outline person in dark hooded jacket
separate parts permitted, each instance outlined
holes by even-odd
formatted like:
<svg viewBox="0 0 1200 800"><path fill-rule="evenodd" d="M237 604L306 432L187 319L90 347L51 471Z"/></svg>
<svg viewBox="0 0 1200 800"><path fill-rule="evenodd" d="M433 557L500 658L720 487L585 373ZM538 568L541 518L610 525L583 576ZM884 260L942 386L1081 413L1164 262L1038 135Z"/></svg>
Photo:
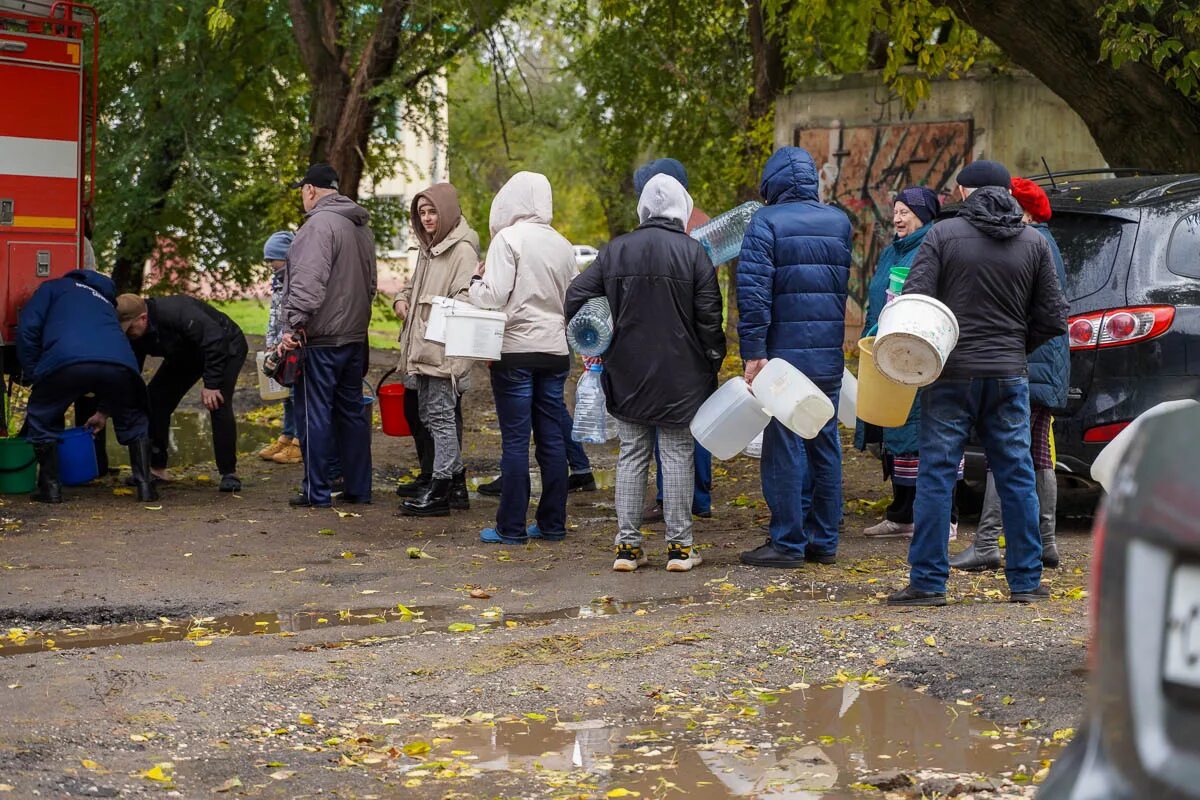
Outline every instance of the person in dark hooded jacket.
<svg viewBox="0 0 1200 800"><path fill-rule="evenodd" d="M16 345L24 379L33 384L26 415L26 438L32 443L39 464L38 488L32 499L54 504L62 501L57 442L64 429L64 412L78 398L89 391L95 394L98 410L85 424L95 432L103 429L108 418L112 417L118 441L130 448L130 459L138 500L144 502L159 498L150 476L150 443L146 392L134 354L119 324L115 307L115 290L111 279L92 270L77 270L41 284L20 312Z"/></svg>
<svg viewBox="0 0 1200 800"><path fill-rule="evenodd" d="M1043 567L1056 568L1060 562L1056 544L1057 481L1053 454L1052 413L1066 406L1070 374L1070 355L1068 337L1063 334L1042 345L1029 355L1029 396L1031 411L1031 452L1036 478ZM999 541L1002 530L1001 507L994 476L988 471L983 507L973 543L950 559L951 567L971 571L997 570L1001 565ZM1048 196L1042 187L1027 178L1014 177L1011 191L1022 207L1024 221L1044 237L1050 247L1060 287L1066 287L1065 267L1057 244L1046 224L1052 213Z"/></svg>
<svg viewBox="0 0 1200 800"><path fill-rule="evenodd" d="M959 338L938 379L923 390L914 536L909 550L910 584L887 598L890 605L946 605L945 586L949 571L947 531L956 469L973 428L981 439L1000 494L1008 546L1006 573L1012 602L1033 602L1050 597L1041 582L1042 564L1034 470L1030 454L1030 413L1027 354L1067 330L1067 305L1060 288L1049 245L1038 232L1024 224L1022 210L1010 193L1009 171L994 161L976 161L964 168L958 177L959 193L964 201L958 216L938 223L925 239L915 259L902 294L932 296L946 305L958 320Z"/></svg>
<svg viewBox="0 0 1200 800"><path fill-rule="evenodd" d="M765 544L740 556L743 562L754 566L798 568L807 560L834 564L843 509L841 448L836 415L844 366L845 310L851 258L851 223L846 213L819 201L817 169L809 153L798 147L782 147L765 164L760 190L767 205L755 213L745 234L737 274L740 348L748 384L771 358L783 358L813 381L832 401L836 414L813 440L804 440L773 419L764 432L761 465L763 492L771 511L770 538Z"/></svg>
<svg viewBox="0 0 1200 800"><path fill-rule="evenodd" d="M693 207L690 196L676 178L658 174L647 182L638 204L640 227L603 247L593 265L573 281L567 292L565 313L569 319L591 298L606 297L613 316L613 336L605 357L603 383L608 409L618 421L621 444L616 483L616 502L618 521L616 571L633 571L647 562L642 550L641 524L647 475L657 433L664 473L664 507L668 544L668 571L688 571L702 560L692 545L693 440L688 426L698 409L716 388L716 376L725 354L721 298L712 264L701 245L683 231Z"/></svg>

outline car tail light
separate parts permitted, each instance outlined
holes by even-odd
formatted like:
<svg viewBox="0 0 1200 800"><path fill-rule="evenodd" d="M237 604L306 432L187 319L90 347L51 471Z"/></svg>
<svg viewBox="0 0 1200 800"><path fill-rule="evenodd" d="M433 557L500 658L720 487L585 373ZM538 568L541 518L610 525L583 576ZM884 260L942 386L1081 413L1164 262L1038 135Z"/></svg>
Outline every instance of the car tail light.
<svg viewBox="0 0 1200 800"><path fill-rule="evenodd" d="M1104 547L1106 535L1106 507L1102 504L1097 513L1093 529L1092 544L1092 556L1090 560L1089 591L1089 620L1088 663L1089 669L1096 669L1096 644Z"/></svg>
<svg viewBox="0 0 1200 800"><path fill-rule="evenodd" d="M1107 310L1073 317L1069 321L1069 333L1070 349L1077 350L1121 346L1146 341L1161 335L1171 328L1175 314L1175 308L1171 306L1146 306Z"/></svg>
<svg viewBox="0 0 1200 800"><path fill-rule="evenodd" d="M1131 424L1131 421L1124 421L1090 428L1084 432L1083 439L1084 443L1106 443L1111 441L1126 428Z"/></svg>

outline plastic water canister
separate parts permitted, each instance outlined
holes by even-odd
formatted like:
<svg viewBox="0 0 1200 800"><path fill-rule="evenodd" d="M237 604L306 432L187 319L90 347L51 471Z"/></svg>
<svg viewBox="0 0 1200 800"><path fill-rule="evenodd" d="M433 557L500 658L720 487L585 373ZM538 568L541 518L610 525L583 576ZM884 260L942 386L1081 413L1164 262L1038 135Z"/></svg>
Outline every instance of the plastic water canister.
<svg viewBox="0 0 1200 800"><path fill-rule="evenodd" d="M600 378L603 368L599 365L589 366L577 385L575 413L572 431L572 439L582 443L601 444L607 440L606 429L607 416L606 400Z"/></svg>
<svg viewBox="0 0 1200 800"><path fill-rule="evenodd" d="M714 218L693 230L691 236L702 244L716 267L739 256L746 230L754 213L764 206L756 201L748 201Z"/></svg>
<svg viewBox="0 0 1200 800"><path fill-rule="evenodd" d="M613 328L611 311L606 298L601 297L588 300L568 323L566 333L568 343L573 351L586 357L598 357L606 352L611 341Z"/></svg>

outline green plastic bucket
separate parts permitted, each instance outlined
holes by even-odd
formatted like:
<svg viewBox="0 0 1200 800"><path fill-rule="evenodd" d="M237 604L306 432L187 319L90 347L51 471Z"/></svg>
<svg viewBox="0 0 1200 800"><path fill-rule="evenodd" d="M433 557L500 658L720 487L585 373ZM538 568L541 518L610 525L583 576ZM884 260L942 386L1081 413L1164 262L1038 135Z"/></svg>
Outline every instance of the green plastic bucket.
<svg viewBox="0 0 1200 800"><path fill-rule="evenodd" d="M0 438L0 494L25 494L33 492L36 485L36 460L32 445L23 438Z"/></svg>
<svg viewBox="0 0 1200 800"><path fill-rule="evenodd" d="M890 271L889 291L896 295L900 295L910 272L910 267L893 267Z"/></svg>

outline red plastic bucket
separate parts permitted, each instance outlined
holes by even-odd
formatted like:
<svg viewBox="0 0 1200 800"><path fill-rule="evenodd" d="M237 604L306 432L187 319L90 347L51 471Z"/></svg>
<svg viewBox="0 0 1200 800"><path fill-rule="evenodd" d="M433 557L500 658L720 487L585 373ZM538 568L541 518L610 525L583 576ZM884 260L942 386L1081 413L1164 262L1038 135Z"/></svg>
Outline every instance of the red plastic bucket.
<svg viewBox="0 0 1200 800"><path fill-rule="evenodd" d="M382 422L382 428L385 435L396 437L406 437L412 435L404 410L404 403L405 387L401 382L380 387L377 394Z"/></svg>

